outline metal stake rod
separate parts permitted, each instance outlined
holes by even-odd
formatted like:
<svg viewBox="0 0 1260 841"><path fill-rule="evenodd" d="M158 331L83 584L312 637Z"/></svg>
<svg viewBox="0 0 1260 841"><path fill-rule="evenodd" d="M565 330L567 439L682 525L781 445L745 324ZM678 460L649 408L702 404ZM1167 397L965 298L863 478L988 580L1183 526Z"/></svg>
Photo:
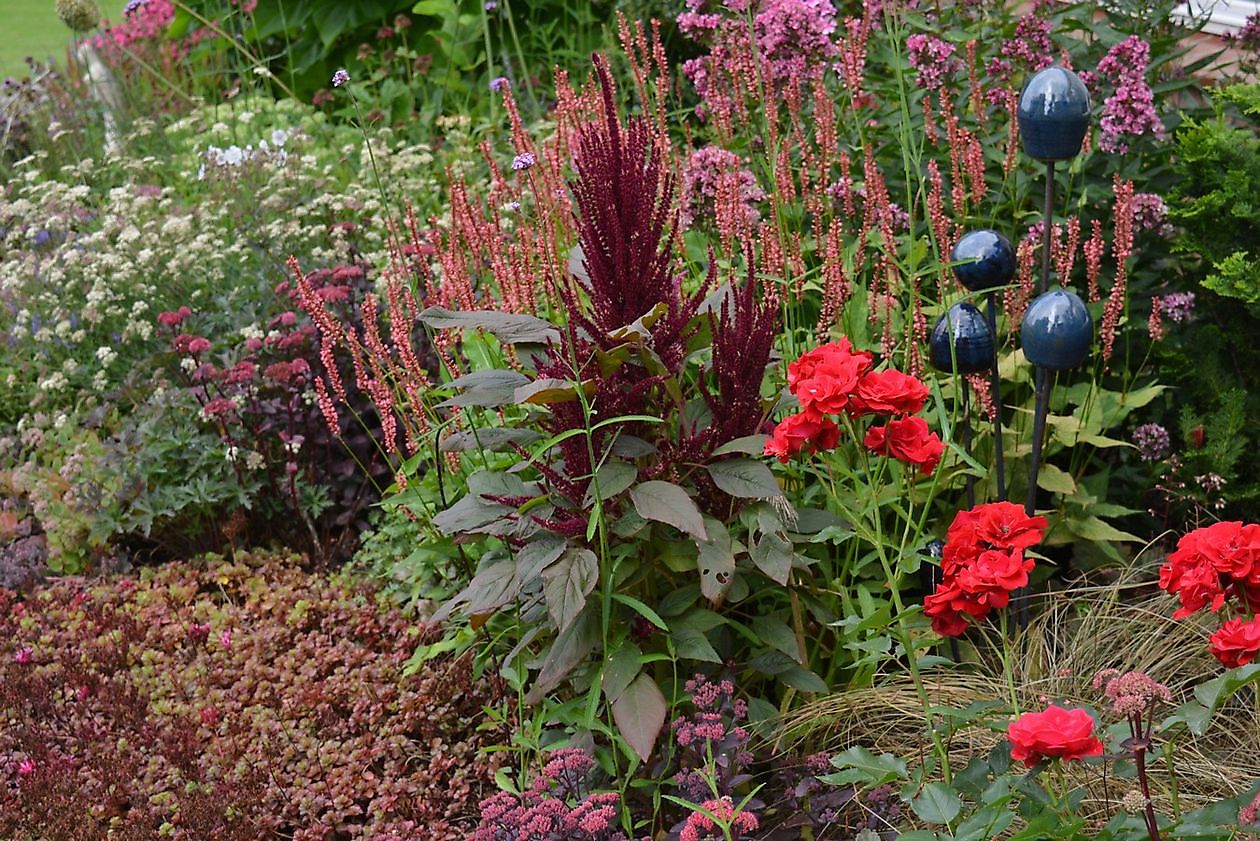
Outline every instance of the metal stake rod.
<svg viewBox="0 0 1260 841"><path fill-rule="evenodd" d="M995 467L997 478L997 496L999 501L1006 501L1008 497L1006 484L1002 426L1002 410L1003 406L997 356L995 351L991 372L991 389L994 408L994 417L993 421L994 431ZM991 336L997 337L996 320L996 294L990 291L987 296L987 318Z"/></svg>

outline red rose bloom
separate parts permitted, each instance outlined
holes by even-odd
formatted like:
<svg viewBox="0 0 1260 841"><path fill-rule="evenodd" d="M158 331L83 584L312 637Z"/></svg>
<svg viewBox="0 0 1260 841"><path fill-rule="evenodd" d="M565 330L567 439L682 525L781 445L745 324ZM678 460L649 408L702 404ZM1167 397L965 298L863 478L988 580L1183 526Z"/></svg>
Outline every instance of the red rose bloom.
<svg viewBox="0 0 1260 841"><path fill-rule="evenodd" d="M947 570L972 560L987 548L1004 549L1027 549L1040 542L1048 525L1048 520L1041 516L1027 517L1022 506L1009 502L1004 501L979 505L968 511L959 511L947 533L942 565Z"/></svg>
<svg viewBox="0 0 1260 841"><path fill-rule="evenodd" d="M958 584L966 593L985 594L987 603L994 608L1006 607L1010 592L1028 585L1028 575L1036 564L1030 559L1024 560L1022 550L991 549L983 552L969 565L959 572L957 578Z"/></svg>
<svg viewBox="0 0 1260 841"><path fill-rule="evenodd" d="M854 352L848 338L829 343L804 354L788 366L788 386L797 397L806 411L818 415L839 413L847 407L861 377L871 366L874 360L868 352Z"/></svg>
<svg viewBox="0 0 1260 841"><path fill-rule="evenodd" d="M1011 757L1031 767L1044 759L1078 760L1088 757L1101 755L1104 750L1103 744L1094 734L1095 721L1087 711L1079 709L1067 709L1050 704L1044 712L1023 714L1009 725L1008 736L1012 746Z"/></svg>
<svg viewBox="0 0 1260 841"><path fill-rule="evenodd" d="M944 636L956 636L966 629L965 615L980 621L994 609L1007 606L1012 591L1027 585L1028 575L1035 567L1034 561L1024 558L1024 550L1040 542L1048 523L1045 517L1027 517L1020 506L1008 502L987 503L957 514L948 531L941 564L943 578L935 593L925 599L924 613L932 620L933 629Z"/></svg>
<svg viewBox="0 0 1260 841"><path fill-rule="evenodd" d="M837 425L829 419L809 416L806 412L785 417L775 428L772 435L765 444L764 454L778 457L780 461L785 463L793 456L807 449L811 453L834 448L838 443L840 430Z"/></svg>
<svg viewBox="0 0 1260 841"><path fill-rule="evenodd" d="M1219 630L1208 638L1211 653L1227 668L1235 668L1251 663L1260 653L1260 614L1248 621L1236 618L1223 623Z"/></svg>
<svg viewBox="0 0 1260 841"><path fill-rule="evenodd" d="M920 417L910 417L891 421L885 426L872 426L868 431L863 443L872 452L888 455L908 464L918 466L923 475L928 475L937 467L944 450L944 444L936 434L930 431L925 420Z"/></svg>
<svg viewBox="0 0 1260 841"><path fill-rule="evenodd" d="M1194 537L1193 550L1207 557L1219 572L1238 582L1260 583L1260 525L1236 521L1217 523L1197 530L1181 540ZM1180 542L1174 556L1182 551Z"/></svg>
<svg viewBox="0 0 1260 841"><path fill-rule="evenodd" d="M893 369L867 373L860 378L847 410L854 416L869 414L913 414L921 411L929 393L927 386L915 377Z"/></svg>

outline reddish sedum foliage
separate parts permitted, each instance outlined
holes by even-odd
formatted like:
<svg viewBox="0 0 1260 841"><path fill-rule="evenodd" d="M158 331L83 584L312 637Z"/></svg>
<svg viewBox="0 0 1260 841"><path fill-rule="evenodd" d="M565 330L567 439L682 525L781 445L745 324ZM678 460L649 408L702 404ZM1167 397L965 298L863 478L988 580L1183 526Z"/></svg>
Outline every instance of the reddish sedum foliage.
<svg viewBox="0 0 1260 841"><path fill-rule="evenodd" d="M337 578L308 575L290 560L252 560L175 565L102 584L64 579L24 601L0 589L0 838L154 839L166 823L173 839L463 839L475 823L476 802L491 790L492 761L479 751L503 736L476 730L491 692L472 678L470 663L463 659L432 664L419 676L403 677L403 668L418 640L405 616L381 607L370 592Z"/></svg>

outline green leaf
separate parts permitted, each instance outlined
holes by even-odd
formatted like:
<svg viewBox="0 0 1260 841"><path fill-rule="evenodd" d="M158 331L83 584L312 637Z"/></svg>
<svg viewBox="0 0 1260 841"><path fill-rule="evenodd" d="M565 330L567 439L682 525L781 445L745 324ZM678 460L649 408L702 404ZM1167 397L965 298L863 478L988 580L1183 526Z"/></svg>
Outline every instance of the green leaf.
<svg viewBox="0 0 1260 841"><path fill-rule="evenodd" d="M515 556L516 564L516 579L519 587L523 587L538 577L553 562L563 553L567 545L566 541L557 535L545 532L532 540L517 551Z"/></svg>
<svg viewBox="0 0 1260 841"><path fill-rule="evenodd" d="M444 387L460 389L461 393L438 404L437 408L472 406L477 407L493 408L516 402L514 395L516 389L530 382L529 378L517 371L493 369L476 371L453 380Z"/></svg>
<svg viewBox="0 0 1260 841"><path fill-rule="evenodd" d="M1084 517L1074 516L1066 518L1065 524L1072 533L1086 540L1098 542L1119 542L1123 541L1142 542L1141 538L1135 535L1117 529L1095 516L1089 515Z"/></svg>
<svg viewBox="0 0 1260 841"><path fill-rule="evenodd" d="M909 778L905 761L889 753L876 756L864 747L854 746L832 757L831 763L842 771L820 779L834 785L860 785L864 787L871 787Z"/></svg>
<svg viewBox="0 0 1260 841"><path fill-rule="evenodd" d="M762 434L757 434L734 439L716 448L713 452L713 456L719 456L731 454L741 454L753 456L762 456L769 436Z"/></svg>
<svg viewBox="0 0 1260 841"><path fill-rule="evenodd" d="M639 673L642 657L642 653L638 646L627 641L621 644L605 662L601 677L601 688L609 702L616 701Z"/></svg>
<svg viewBox="0 0 1260 841"><path fill-rule="evenodd" d="M722 659L717 653L705 635L700 629L692 627L681 627L675 629L671 634L677 656L682 659L716 663L721 663Z"/></svg>
<svg viewBox="0 0 1260 841"><path fill-rule="evenodd" d="M719 489L734 497L765 499L782 496L782 492L769 468L763 463L745 458L734 458L712 463L706 466L711 477Z"/></svg>
<svg viewBox="0 0 1260 841"><path fill-rule="evenodd" d="M598 619L593 610L585 610L565 631L558 635L544 657L541 669L525 699L527 704L538 704L593 650L600 640L600 629Z"/></svg>
<svg viewBox="0 0 1260 841"><path fill-rule="evenodd" d="M700 574L701 591L705 598L716 603L724 596L734 580L735 564L731 538L725 527L716 518L704 517L703 524L708 534L708 539L697 539L696 544L698 548L697 567Z"/></svg>
<svg viewBox="0 0 1260 841"><path fill-rule="evenodd" d="M1196 699L1204 706L1214 712L1220 705L1241 688L1252 683L1260 682L1260 663L1252 664L1230 670L1212 680L1195 687L1194 692Z"/></svg>
<svg viewBox="0 0 1260 841"><path fill-rule="evenodd" d="M576 384L567 380L555 378L541 378L515 388L512 401L519 404L548 405L573 402L578 399ZM596 386L593 382L585 382L582 387L587 397L594 396Z"/></svg>
<svg viewBox="0 0 1260 841"><path fill-rule="evenodd" d="M656 740L664 726L667 710L667 703L660 689L648 674L640 673L638 677L624 690L612 705L613 718L621 736L645 763L652 754Z"/></svg>
<svg viewBox="0 0 1260 841"><path fill-rule="evenodd" d="M613 600L617 601L631 608L661 630L668 632L669 628L662 618L654 611L640 600L622 593L614 593L612 596Z"/></svg>
<svg viewBox="0 0 1260 841"><path fill-rule="evenodd" d="M672 526L700 541L707 539L704 521L698 508L684 489L670 482L654 480L635 485L630 488L630 498L637 512L645 519L664 523Z"/></svg>
<svg viewBox="0 0 1260 841"><path fill-rule="evenodd" d="M997 838L1013 822L1015 815L1009 808L990 806L976 812L960 823L954 833L954 841L987 841L991 838Z"/></svg>
<svg viewBox="0 0 1260 841"><path fill-rule="evenodd" d="M435 329L446 329L459 328L484 330L496 336L500 341L510 344L521 343L544 344L561 339L559 331L549 323L530 315L492 311L476 311L460 312L434 306L426 309L419 314L418 320Z"/></svg>
<svg viewBox="0 0 1260 841"><path fill-rule="evenodd" d="M527 444L541 437L540 433L530 430L506 428L485 428L457 432L441 439L440 448L442 453L475 451L483 449L492 452L511 450L511 443Z"/></svg>
<svg viewBox="0 0 1260 841"><path fill-rule="evenodd" d="M793 560L795 556L794 545L781 532L768 532L761 535L754 544L749 553L751 559L757 568L778 584L786 585L790 577Z"/></svg>
<svg viewBox="0 0 1260 841"><path fill-rule="evenodd" d="M1037 479L1037 486L1052 493L1071 494L1076 493L1076 484L1070 474L1053 464L1041 464Z"/></svg>
<svg viewBox="0 0 1260 841"><path fill-rule="evenodd" d="M792 658L798 663L802 663L796 636L790 628L781 620L766 616L760 616L753 619L751 625L753 632L765 643Z"/></svg>
<svg viewBox="0 0 1260 841"><path fill-rule="evenodd" d="M632 485L637 478L638 472L636 467L630 463L618 460L610 460L597 470L594 481L590 484L583 505L590 508L596 500L596 486L598 486L598 496L600 500L608 500L623 492Z"/></svg>
<svg viewBox="0 0 1260 841"><path fill-rule="evenodd" d="M926 785L910 804L911 808L921 819L930 824L947 824L954 820L961 812L963 803L957 793L951 788L942 783L934 782Z"/></svg>
<svg viewBox="0 0 1260 841"><path fill-rule="evenodd" d="M581 612L586 603L586 598L594 588L599 576L598 560L592 551L584 548L571 547L554 563L543 571L544 593L549 612L559 631L567 629Z"/></svg>
<svg viewBox="0 0 1260 841"><path fill-rule="evenodd" d="M829 688L824 680L814 672L800 665L794 665L778 674L778 679L790 687L802 692L822 694L828 692Z"/></svg>

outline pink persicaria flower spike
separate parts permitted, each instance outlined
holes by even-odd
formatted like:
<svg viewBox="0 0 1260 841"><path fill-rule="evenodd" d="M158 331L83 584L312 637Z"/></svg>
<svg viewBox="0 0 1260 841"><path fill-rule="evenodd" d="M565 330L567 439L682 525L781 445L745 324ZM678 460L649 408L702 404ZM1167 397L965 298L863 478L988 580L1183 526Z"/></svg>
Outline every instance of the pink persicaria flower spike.
<svg viewBox="0 0 1260 841"><path fill-rule="evenodd" d="M14 654L14 662L21 664L29 664L33 658L33 649L29 647L22 647Z"/></svg>

